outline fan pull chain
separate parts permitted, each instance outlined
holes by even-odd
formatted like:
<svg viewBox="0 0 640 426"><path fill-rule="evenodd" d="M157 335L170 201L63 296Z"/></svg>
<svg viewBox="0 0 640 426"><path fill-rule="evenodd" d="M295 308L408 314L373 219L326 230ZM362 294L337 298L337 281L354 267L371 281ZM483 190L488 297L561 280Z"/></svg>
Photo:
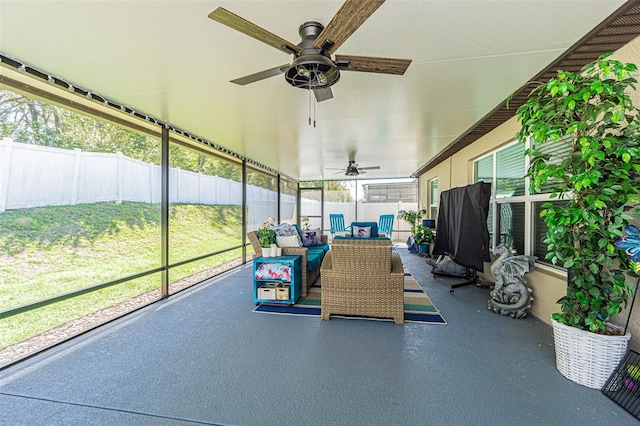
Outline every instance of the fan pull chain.
<svg viewBox="0 0 640 426"><path fill-rule="evenodd" d="M312 122L312 108L313 108L313 126L315 129L316 125L316 103L313 98L311 94L311 86L309 86L308 90L309 110L309 119L308 117L309 126L311 126ZM313 107L312 107L312 103L313 103Z"/></svg>
<svg viewBox="0 0 640 426"><path fill-rule="evenodd" d="M311 126L311 88L309 84L308 92L309 110L309 116L308 120L309 122L309 126Z"/></svg>

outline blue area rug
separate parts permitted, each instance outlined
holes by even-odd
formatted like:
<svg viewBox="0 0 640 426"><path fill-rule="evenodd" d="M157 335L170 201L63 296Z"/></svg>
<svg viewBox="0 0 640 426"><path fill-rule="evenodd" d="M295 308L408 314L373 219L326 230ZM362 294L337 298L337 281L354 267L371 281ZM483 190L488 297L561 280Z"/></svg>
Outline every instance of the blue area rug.
<svg viewBox="0 0 640 426"><path fill-rule="evenodd" d="M407 272L405 272L404 285L404 312L405 322L436 324L446 325L446 321L414 278ZM307 297L299 299L297 303L293 305L270 303L260 303L252 312L276 314L316 316L320 319L321 311L321 286L315 285L309 289ZM332 315L332 317L375 320L380 321L394 321L391 319L371 318L356 316Z"/></svg>

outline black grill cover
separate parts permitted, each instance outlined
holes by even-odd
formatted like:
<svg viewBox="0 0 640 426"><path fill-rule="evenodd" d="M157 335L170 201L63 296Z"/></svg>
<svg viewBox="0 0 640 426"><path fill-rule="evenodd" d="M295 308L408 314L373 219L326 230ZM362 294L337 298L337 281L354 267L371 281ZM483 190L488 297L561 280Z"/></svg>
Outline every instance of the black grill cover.
<svg viewBox="0 0 640 426"><path fill-rule="evenodd" d="M448 255L457 264L479 271L483 271L483 262L490 262L489 245L489 235L487 224L491 187L490 183L480 182L478 183L441 192L438 217L436 238L433 255Z"/></svg>

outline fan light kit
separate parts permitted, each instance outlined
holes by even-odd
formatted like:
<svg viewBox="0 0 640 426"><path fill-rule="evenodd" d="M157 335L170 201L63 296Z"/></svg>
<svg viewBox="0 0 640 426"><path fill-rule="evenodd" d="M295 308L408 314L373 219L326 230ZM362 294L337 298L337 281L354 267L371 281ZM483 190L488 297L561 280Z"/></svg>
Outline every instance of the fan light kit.
<svg viewBox="0 0 640 426"><path fill-rule="evenodd" d="M299 27L301 42L296 45L220 7L207 15L212 19L294 57L292 62L230 81L236 84L245 85L284 73L286 81L294 87L313 91L317 102L321 102L333 98L331 86L339 81L341 71L356 71L403 75L412 60L373 57L337 55L332 59L334 53L386 0L346 0L342 6L326 27L315 21L306 22Z"/></svg>
<svg viewBox="0 0 640 426"><path fill-rule="evenodd" d="M302 41L298 46L302 48L302 52L295 58L290 67L285 73L285 78L288 83L295 87L306 89L318 89L327 88L336 83L340 77L340 72L328 53L323 49L316 48L313 44L324 28L319 22L306 22L300 26L299 31Z"/></svg>
<svg viewBox="0 0 640 426"><path fill-rule="evenodd" d="M352 159L348 161L348 165L346 169L326 168L329 170L341 170L334 174L339 174L343 172L346 176L355 177L361 174L366 174L366 170L376 170L380 169L380 166L359 167L355 160ZM354 155L353 153L349 155L352 157Z"/></svg>
<svg viewBox="0 0 640 426"><path fill-rule="evenodd" d="M310 55L297 58L289 69L285 74L285 78L292 86L305 89L313 89L331 86L338 81L340 77L340 73L338 69L331 60L321 55Z"/></svg>

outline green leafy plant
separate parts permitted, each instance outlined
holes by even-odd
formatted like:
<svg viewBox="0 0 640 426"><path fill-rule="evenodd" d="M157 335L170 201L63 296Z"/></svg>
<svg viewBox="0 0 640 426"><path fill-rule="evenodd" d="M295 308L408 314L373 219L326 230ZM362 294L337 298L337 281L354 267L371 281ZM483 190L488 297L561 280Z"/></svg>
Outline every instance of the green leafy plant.
<svg viewBox="0 0 640 426"><path fill-rule="evenodd" d="M533 89L527 102L517 109L517 116L522 128L515 136L520 142L531 136L532 145L526 152L530 159L528 173L533 191L542 192L542 187L551 189L551 198L568 198L566 207L545 203L540 213L548 228L544 242L548 245L547 259L568 269L569 275L566 295L559 300L562 312L551 315L556 321L585 330L606 334L606 324L625 307L634 287L626 284L624 272L629 270L628 256L614 244L620 238L633 213L638 214L638 183L640 179L639 114L629 95L629 89L635 89L637 67L633 64L624 64L603 54L596 62L585 65L579 74L557 70L557 76ZM553 158L541 144L568 144L569 154L561 158Z"/></svg>
<svg viewBox="0 0 640 426"><path fill-rule="evenodd" d="M258 237L261 247L270 247L273 242L274 242L275 238L275 232L273 228L275 221L274 219L270 217L258 227Z"/></svg>
<svg viewBox="0 0 640 426"><path fill-rule="evenodd" d="M398 219L405 221L410 224L411 230L412 235L415 235L417 222L422 219L422 218L426 213L426 209L422 209L417 211L407 210L409 211L401 210L398 213Z"/></svg>
<svg viewBox="0 0 640 426"><path fill-rule="evenodd" d="M434 234L432 229L421 224L416 226L414 236L414 240L416 244L429 244L433 243L434 239Z"/></svg>

